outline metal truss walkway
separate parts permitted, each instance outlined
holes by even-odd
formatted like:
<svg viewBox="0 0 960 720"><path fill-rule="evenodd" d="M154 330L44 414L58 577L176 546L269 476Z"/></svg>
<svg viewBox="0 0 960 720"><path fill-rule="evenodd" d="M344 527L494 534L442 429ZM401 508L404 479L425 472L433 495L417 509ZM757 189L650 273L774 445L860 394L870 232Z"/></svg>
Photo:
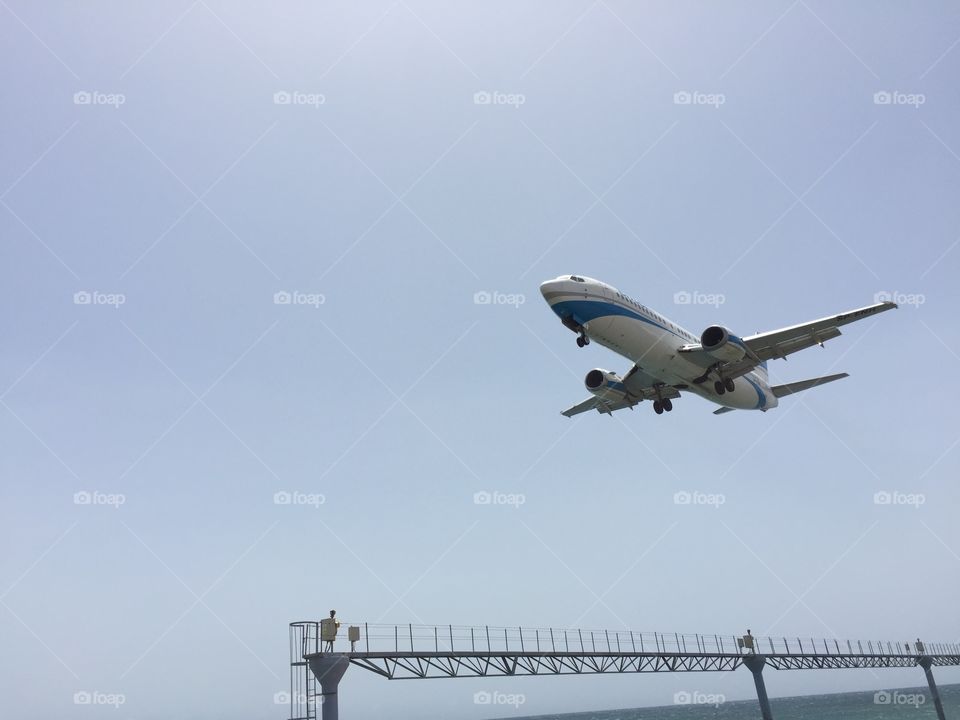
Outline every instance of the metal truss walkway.
<svg viewBox="0 0 960 720"><path fill-rule="evenodd" d="M317 621L303 621L290 624L291 680L291 720L315 720L317 705L321 705L323 720L337 720L337 691L340 678L351 664L389 679L412 679L630 673L733 671L744 665L753 673L763 720L773 718L761 671L767 666L777 670L914 667L923 667L939 718L946 720L931 670L933 666L960 666L960 644L926 644L919 642L848 641L801 638L718 635L643 633L624 631L598 631L562 629L402 625L351 625L331 643Z"/></svg>

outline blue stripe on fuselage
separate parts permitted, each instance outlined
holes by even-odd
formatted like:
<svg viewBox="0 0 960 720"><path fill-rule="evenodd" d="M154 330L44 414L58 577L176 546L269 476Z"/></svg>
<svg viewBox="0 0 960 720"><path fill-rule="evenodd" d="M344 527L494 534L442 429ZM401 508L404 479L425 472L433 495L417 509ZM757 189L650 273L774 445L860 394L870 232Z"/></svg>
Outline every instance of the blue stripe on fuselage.
<svg viewBox="0 0 960 720"><path fill-rule="evenodd" d="M687 338L647 317L633 310L612 302L598 299L599 300L566 300L557 302L551 306L555 313L561 317L573 317L578 323L583 324L601 317L616 316L630 317L647 323L659 329L674 335L686 341Z"/></svg>
<svg viewBox="0 0 960 720"><path fill-rule="evenodd" d="M747 375L741 377L743 377L754 389L757 392L758 398L756 409L762 409L766 404L766 398L765 394L758 384Z"/></svg>

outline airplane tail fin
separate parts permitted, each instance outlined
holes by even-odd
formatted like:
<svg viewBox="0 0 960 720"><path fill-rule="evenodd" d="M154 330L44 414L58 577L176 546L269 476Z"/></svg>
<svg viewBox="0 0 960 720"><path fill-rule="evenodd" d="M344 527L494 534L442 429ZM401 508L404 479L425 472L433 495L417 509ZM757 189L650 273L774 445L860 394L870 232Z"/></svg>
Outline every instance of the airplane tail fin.
<svg viewBox="0 0 960 720"><path fill-rule="evenodd" d="M815 387L848 377L848 373L840 373L781 385L772 387L771 390L774 396L778 398L797 393Z"/></svg>

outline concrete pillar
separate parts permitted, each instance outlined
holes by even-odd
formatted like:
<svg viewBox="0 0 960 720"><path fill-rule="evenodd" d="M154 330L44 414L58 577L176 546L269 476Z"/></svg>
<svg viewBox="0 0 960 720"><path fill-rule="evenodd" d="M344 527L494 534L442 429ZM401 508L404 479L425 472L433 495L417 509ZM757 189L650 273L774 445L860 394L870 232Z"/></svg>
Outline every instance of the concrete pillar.
<svg viewBox="0 0 960 720"><path fill-rule="evenodd" d="M345 655L339 654L328 654L311 657L309 661L310 668L320 685L321 691L321 720L338 720L338 685L343 675L349 666L349 661Z"/></svg>
<svg viewBox="0 0 960 720"><path fill-rule="evenodd" d="M772 712L766 690L762 672L765 662L765 658L761 655L750 655L744 657L743 664L752 672L754 680L761 712L761 716L763 720L772 720Z"/></svg>
<svg viewBox="0 0 960 720"><path fill-rule="evenodd" d="M938 719L945 720L945 715L938 689L936 685L932 671L932 659L928 656L921 656L918 663L923 669L925 673L931 695L933 699Z"/></svg>

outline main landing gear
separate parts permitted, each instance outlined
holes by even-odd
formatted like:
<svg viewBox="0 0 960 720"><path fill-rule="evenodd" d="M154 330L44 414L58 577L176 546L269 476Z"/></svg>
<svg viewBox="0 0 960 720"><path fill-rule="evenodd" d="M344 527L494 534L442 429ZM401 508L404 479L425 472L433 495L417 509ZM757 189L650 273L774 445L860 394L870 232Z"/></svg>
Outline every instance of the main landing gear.
<svg viewBox="0 0 960 720"><path fill-rule="evenodd" d="M653 401L653 408L656 414L660 415L664 412L671 412L673 408L671 399L658 400Z"/></svg>
<svg viewBox="0 0 960 720"><path fill-rule="evenodd" d="M586 336L585 332L581 331L580 335L578 336L576 340L578 347L582 348L590 343L590 339Z"/></svg>
<svg viewBox="0 0 960 720"><path fill-rule="evenodd" d="M722 395L728 392L734 392L735 388L735 384L733 379L728 378L715 381L714 386L715 390L718 395Z"/></svg>
<svg viewBox="0 0 960 720"><path fill-rule="evenodd" d="M653 403L653 408L656 414L660 416L664 412L671 412L673 408L672 401L668 398L663 398L661 395L662 384L658 384L653 387L656 393L656 398Z"/></svg>
<svg viewBox="0 0 960 720"><path fill-rule="evenodd" d="M734 392L736 387L733 378L724 378L722 375L722 369L723 363L718 362L712 365L700 376L694 379L693 383L698 385L707 381L712 373L718 378L714 383L714 388L717 395L723 395L727 392Z"/></svg>

